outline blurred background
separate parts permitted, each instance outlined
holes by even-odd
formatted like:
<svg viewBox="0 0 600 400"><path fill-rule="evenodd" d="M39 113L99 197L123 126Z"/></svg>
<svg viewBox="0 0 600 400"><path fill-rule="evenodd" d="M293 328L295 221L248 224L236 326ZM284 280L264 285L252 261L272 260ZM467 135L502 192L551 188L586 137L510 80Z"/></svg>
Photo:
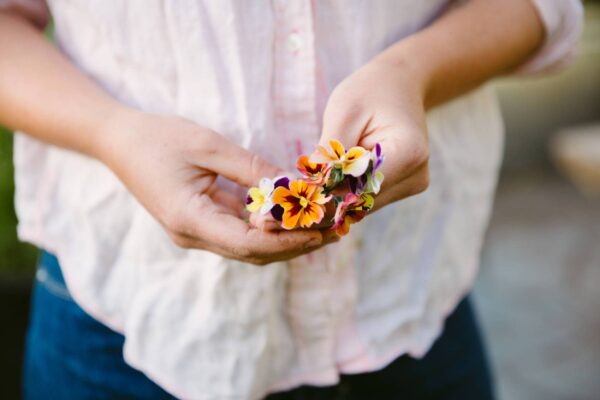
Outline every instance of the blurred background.
<svg viewBox="0 0 600 400"><path fill-rule="evenodd" d="M555 75L501 80L495 83L501 102L507 131L505 160L496 197L495 207L482 256L482 267L475 291L476 304L490 350L501 400L600 399L600 240L600 1L587 1L585 30L579 48L579 58L573 65ZM15 229L16 221L13 204L12 136L0 127L0 344L0 399L18 398L22 348L28 313L30 289L38 253L34 247L18 242Z"/></svg>
<svg viewBox="0 0 600 400"><path fill-rule="evenodd" d="M475 291L476 304L491 354L501 400L541 399L548 400L600 399L600 1L587 1L586 6L586 23L576 63L556 75L535 78L502 80L496 83L501 102L507 132L504 164L495 201L495 205L482 256L482 265Z"/></svg>

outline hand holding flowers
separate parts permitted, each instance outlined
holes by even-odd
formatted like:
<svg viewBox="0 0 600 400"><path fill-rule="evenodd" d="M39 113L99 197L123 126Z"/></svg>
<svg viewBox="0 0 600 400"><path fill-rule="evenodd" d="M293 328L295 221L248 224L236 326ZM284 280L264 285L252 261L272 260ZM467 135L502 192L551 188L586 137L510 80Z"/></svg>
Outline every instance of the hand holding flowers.
<svg viewBox="0 0 600 400"><path fill-rule="evenodd" d="M112 139L103 150L101 158L117 175L131 192L147 210L164 228L175 244L184 248L205 250L233 259L258 265L287 260L312 251L337 239L316 229L291 231L266 231L255 227L244 221L244 203L234 191L218 183L219 175L242 187L248 187L256 183L261 176L274 176L279 173L277 168L257 155L236 145L217 133L180 118L143 113L133 110L125 109L107 124L108 137ZM262 185L251 193L260 201L260 193L272 190Z"/></svg>
<svg viewBox="0 0 600 400"><path fill-rule="evenodd" d="M373 152L358 146L346 150L339 141L332 139L327 146L320 146L312 156L303 155L298 158L296 165L302 177L291 181L289 177L280 177L273 180L266 178L261 179L259 186L249 189L246 201L248 212L259 212L264 215L270 213L274 219L280 221L283 228L289 230L300 227L308 228L322 223L327 213L326 206L333 202L335 209L331 226L340 237L348 233L350 225L359 221L370 211L374 204L373 194L377 194L383 180L383 174L379 169L383 162L381 147L377 144Z"/></svg>
<svg viewBox="0 0 600 400"><path fill-rule="evenodd" d="M359 146L373 150L373 167L365 182L359 180L358 185L364 184L366 192L378 193L377 200L372 211L394 202L422 192L429 186L429 172L428 168L429 152L427 129L425 121L425 97L427 90L427 80L420 71L400 62L392 63L384 57L376 57L375 59L350 75L335 88L329 98L323 117L323 132L320 140L321 144L328 144L333 138L348 146ZM380 153L386 154L386 163L382 167ZM385 183L382 184L382 174L386 176Z"/></svg>

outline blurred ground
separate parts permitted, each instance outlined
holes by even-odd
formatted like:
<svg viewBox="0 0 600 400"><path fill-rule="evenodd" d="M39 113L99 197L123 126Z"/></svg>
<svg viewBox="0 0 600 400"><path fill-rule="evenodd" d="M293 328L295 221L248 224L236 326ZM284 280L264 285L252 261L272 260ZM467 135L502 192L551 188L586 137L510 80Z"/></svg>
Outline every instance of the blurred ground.
<svg viewBox="0 0 600 400"><path fill-rule="evenodd" d="M481 271L475 292L479 314L491 353L501 400L579 400L600 398L600 292L600 200L584 199L570 184L548 170L531 169L504 174L498 189L494 211L483 254Z"/></svg>

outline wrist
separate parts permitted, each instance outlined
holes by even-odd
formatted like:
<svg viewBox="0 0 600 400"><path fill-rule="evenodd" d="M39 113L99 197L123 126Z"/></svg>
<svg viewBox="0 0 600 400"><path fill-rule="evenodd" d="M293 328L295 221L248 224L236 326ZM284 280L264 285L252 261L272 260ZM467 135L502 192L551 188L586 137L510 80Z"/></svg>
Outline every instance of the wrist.
<svg viewBox="0 0 600 400"><path fill-rule="evenodd" d="M108 166L109 168L114 169L115 165L119 160L124 149L131 149L131 136L137 132L135 120L139 119L140 111L118 104L114 104L106 109L102 115L102 119L98 124L93 136L94 136L93 147L91 151L92 156Z"/></svg>

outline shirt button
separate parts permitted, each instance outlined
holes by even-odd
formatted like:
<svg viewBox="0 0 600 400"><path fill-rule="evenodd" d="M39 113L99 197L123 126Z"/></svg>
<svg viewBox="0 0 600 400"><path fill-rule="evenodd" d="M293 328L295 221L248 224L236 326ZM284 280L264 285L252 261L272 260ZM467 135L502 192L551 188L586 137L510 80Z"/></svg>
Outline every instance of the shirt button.
<svg viewBox="0 0 600 400"><path fill-rule="evenodd" d="M295 53L296 52L300 50L303 44L303 42L302 38L300 34L296 32L290 33L287 39L287 46L290 51Z"/></svg>

